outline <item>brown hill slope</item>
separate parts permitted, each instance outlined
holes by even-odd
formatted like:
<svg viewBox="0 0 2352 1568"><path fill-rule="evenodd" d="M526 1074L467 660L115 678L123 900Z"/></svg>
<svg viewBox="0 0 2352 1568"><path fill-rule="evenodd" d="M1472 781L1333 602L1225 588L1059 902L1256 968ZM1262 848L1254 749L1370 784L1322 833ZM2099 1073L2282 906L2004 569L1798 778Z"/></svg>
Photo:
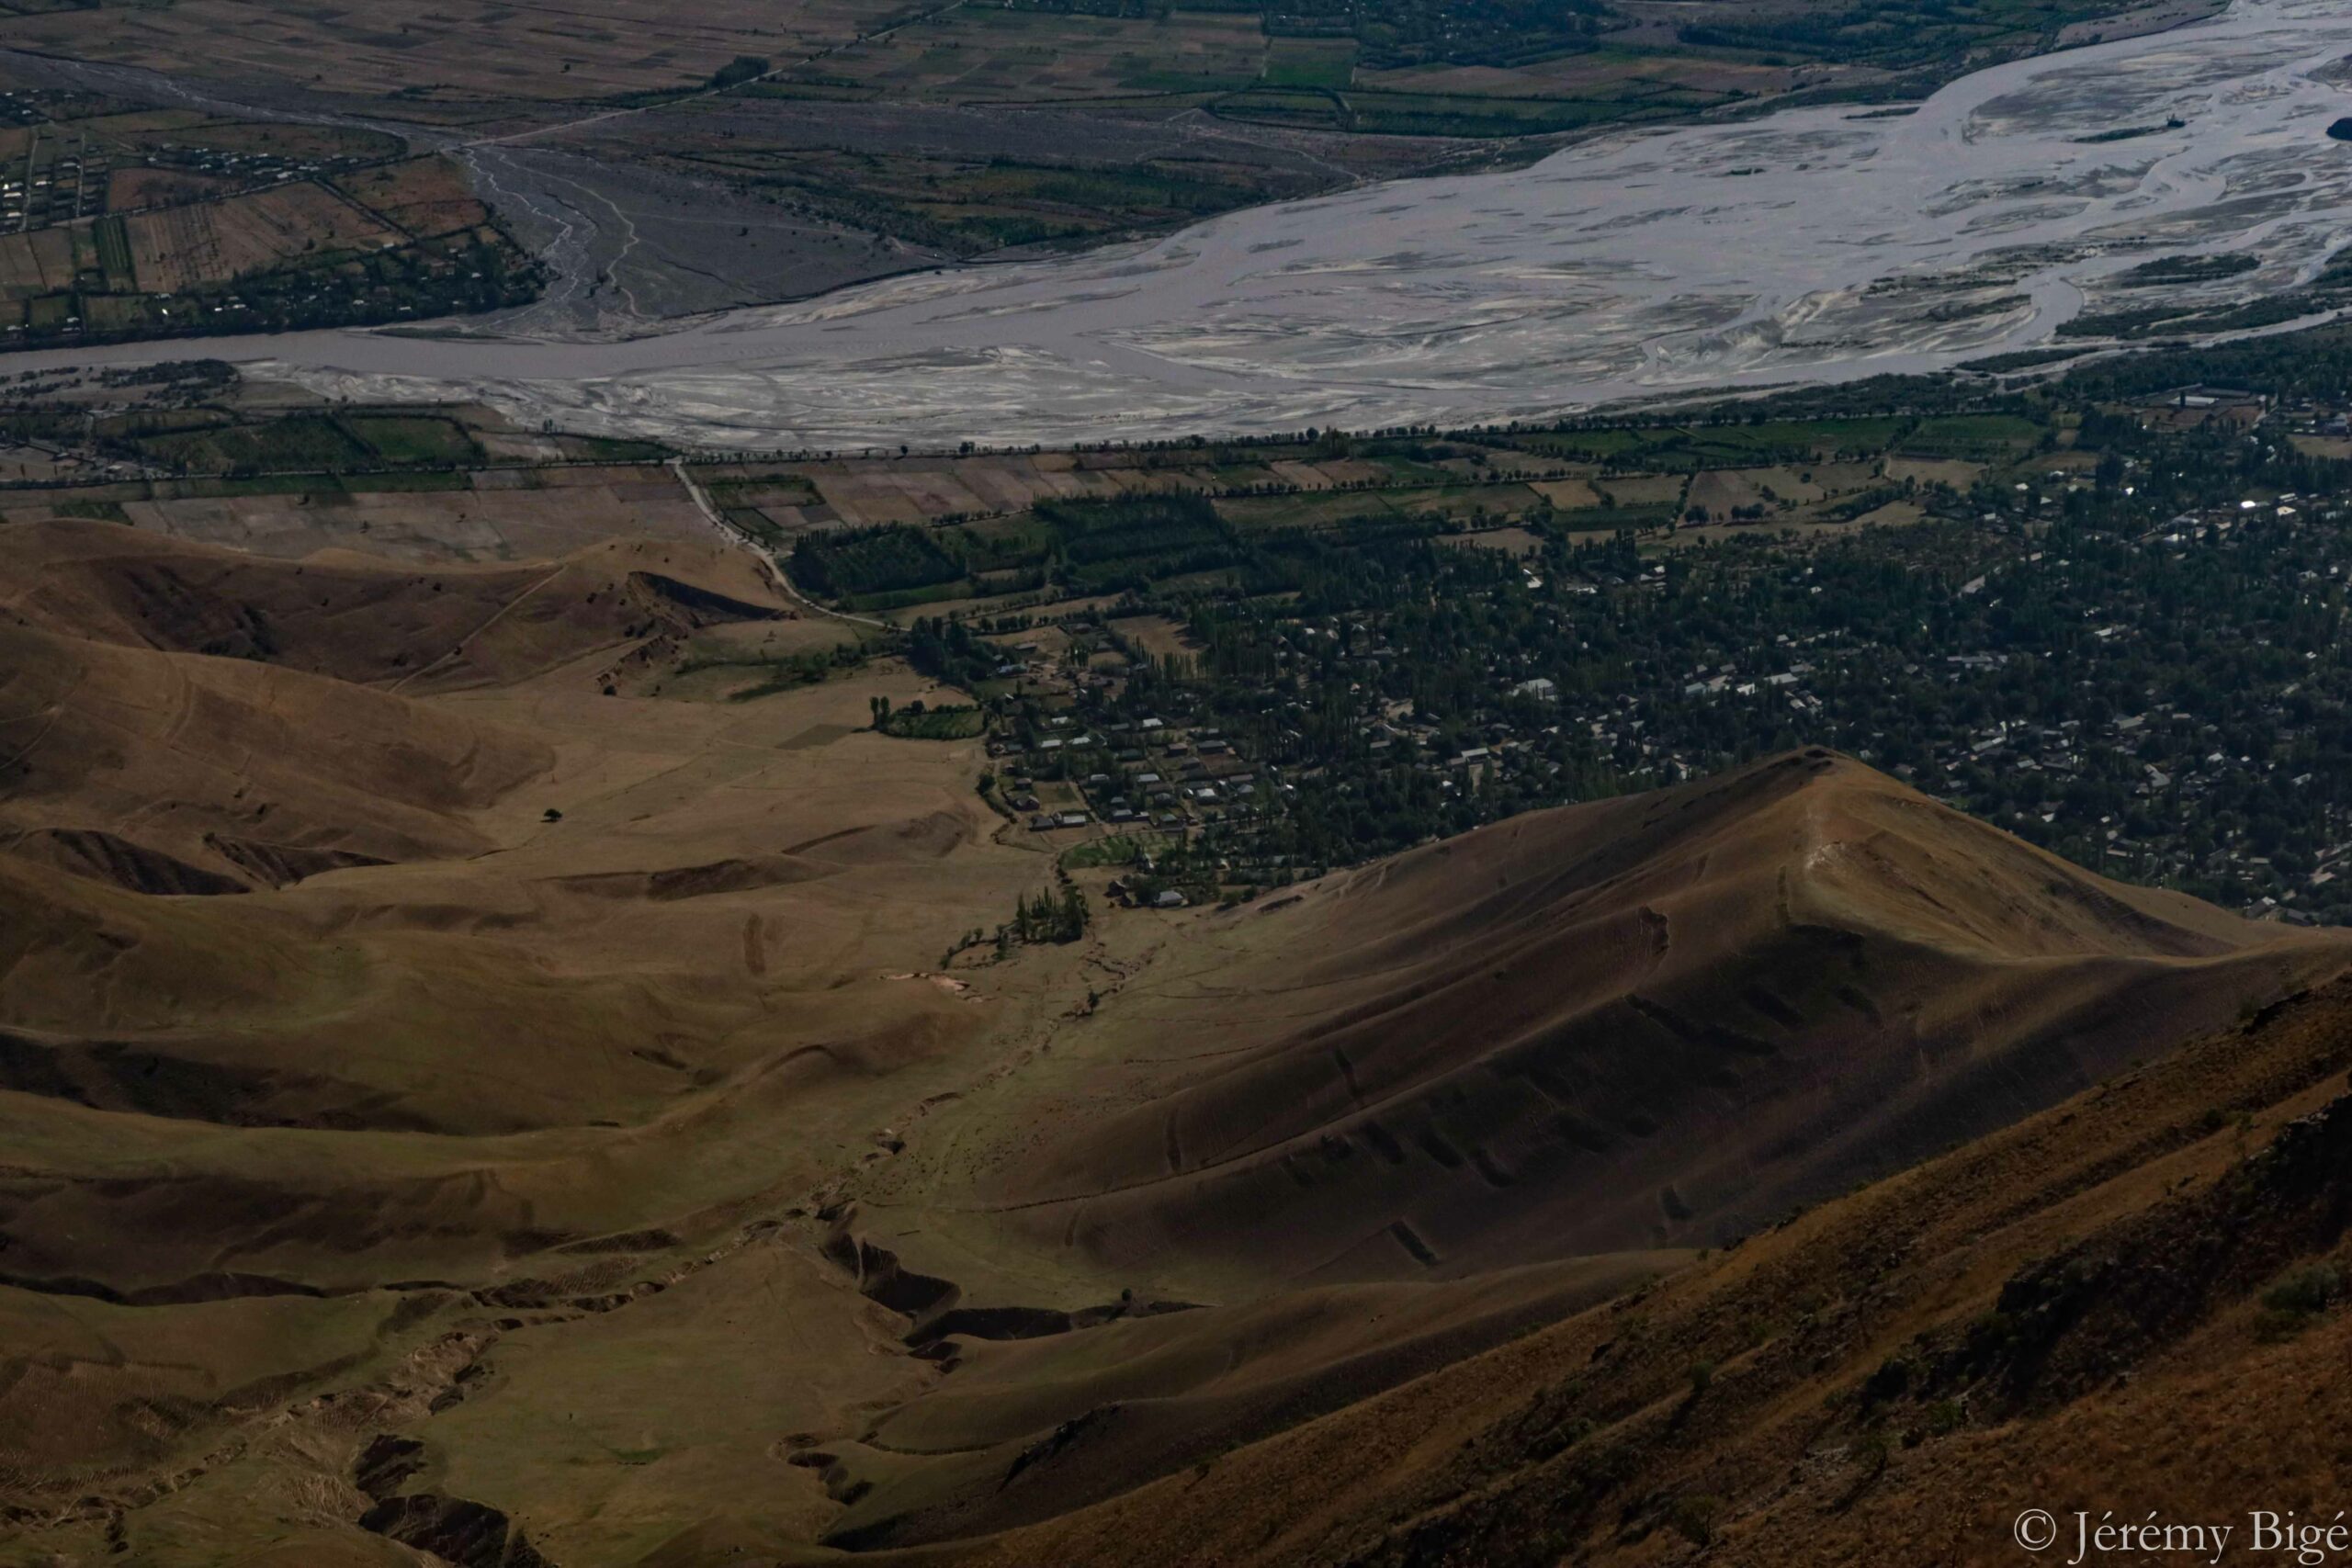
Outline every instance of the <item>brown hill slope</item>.
<svg viewBox="0 0 2352 1568"><path fill-rule="evenodd" d="M888 659L738 704L603 693L614 576L549 562L503 580L458 659L402 682L448 628L417 574L360 560L257 567L62 528L0 642L0 1560L240 1562L265 1540L299 1561L526 1561L518 1539L563 1568L807 1561L918 1543L1035 1564L1313 1559L1371 1549L1482 1562L1483 1537L1455 1537L1464 1435L1498 1457L1497 1495L1542 1466L1553 1429L1492 1427L1521 1395L1626 1370L1566 1426L1646 1411L1703 1357L1736 1389L1747 1348L1788 1337L1790 1382L1755 1385L1762 1404L1815 1398L1803 1371L1844 1343L1785 1332L1815 1280L1861 1303L1845 1333L1874 1369L1877 1212L1750 1299L1691 1250L2034 1110L2345 961L2340 937L2285 932L2085 875L1838 758L1796 756L1691 788L1525 818L1237 911L1108 918L1082 942L930 970L1051 872L974 793L980 745L899 740L864 728L870 699L938 694ZM2302 1094L2329 1058L2305 1043L2258 1050L2222 1090L2197 1078L2110 1136L2046 1141L1920 1190L1919 1256L1976 1256L1965 1289L1996 1290L2062 1207L2156 1152L2228 1145L2230 1111ZM1727 1401L1770 1439L1687 1482L1677 1447L1640 1449L1663 1487L1733 1502L1793 1440ZM259 606L276 642L229 660L194 651L227 602ZM1696 1292L1651 1351L1620 1320ZM156 570L191 583L192 619L142 588ZM1732 1258L1770 1260L1803 1226L1753 1235ZM1647 1493L1609 1494L1615 1518L1666 1517ZM356 584L306 605L323 570Z"/></svg>
<svg viewBox="0 0 2352 1568"><path fill-rule="evenodd" d="M0 625L0 835L17 854L126 886L161 892L216 892L279 885L341 865L478 852L489 841L467 818L550 766L551 750L527 735L387 694L256 662L155 652Z"/></svg>
<svg viewBox="0 0 2352 1568"><path fill-rule="evenodd" d="M88 520L48 520L0 525L0 616L59 633L135 647L261 660L357 683L395 685L411 694L507 683L599 650L719 622L779 617L788 613L750 559L717 545L613 540L555 561L426 569L342 553L307 561L284 561Z"/></svg>
<svg viewBox="0 0 2352 1568"><path fill-rule="evenodd" d="M1538 1258L1723 1242L1789 1211L2013 1122L2343 963L2344 940L2245 922L2182 897L2109 884L1953 812L1852 761L1812 751L1677 789L1521 818L1316 884L1261 908L1200 918L1057 1051L1055 1093L1006 1115L997 1154L953 1201L989 1211L1018 1247L1183 1294L1272 1280L1453 1276Z"/></svg>
<svg viewBox="0 0 2352 1568"><path fill-rule="evenodd" d="M996 1564L1343 1564L1372 1568L1550 1568L1558 1563L2018 1562L2017 1516L2048 1509L2064 1532L2043 1562L2074 1558L2075 1517L2234 1525L2234 1554L2250 1557L2251 1508L2326 1525L2337 1511L2352 1395L2347 1222L2352 1216L2352 983L2335 980L1956 1151L1690 1266L1670 1279L1268 1440L1232 1450L1107 1504L964 1550L906 1558ZM1083 1430L1041 1462L1083 1471L1089 1445Z"/></svg>
<svg viewBox="0 0 2352 1568"><path fill-rule="evenodd" d="M371 1437L483 1391L478 1361L510 1332L509 1366L537 1356L553 1387L520 1372L476 1441L450 1425L465 1466L544 1453L537 1470L456 1479L609 1556L708 1515L714 1473L811 1534L832 1511L818 1476L769 1453L775 1420L831 1429L835 1412L936 1378L818 1250L808 1195L876 1148L875 1133L986 1069L1000 1025L1042 1004L1017 964L985 991L924 973L962 933L1005 912L1040 874L1035 852L993 843L978 741L907 741L870 732L870 703L940 694L898 661L877 657L808 687L776 682L736 702L654 696L695 620L763 615L751 563L630 543L466 579L357 558L256 563L113 528L1 526L0 866L0 1563L107 1556L160 1563L253 1558L253 1542L281 1540L288 1562L415 1559L369 1529L351 1463ZM767 1380L747 1385L724 1348L747 1312L794 1346ZM275 641L202 653L222 605L257 607ZM489 615L439 677L402 681L446 631ZM655 1473L622 1456L676 1431L694 1461ZM626 1481L645 1520L616 1535L603 1508ZM646 675L608 694L617 640ZM660 1359L673 1343L698 1348L685 1376ZM438 604L488 584L455 624ZM660 614L615 603L651 583ZM821 648L831 629L800 626L786 641ZM721 654L767 647L766 626Z"/></svg>
<svg viewBox="0 0 2352 1568"><path fill-rule="evenodd" d="M1039 874L1035 854L992 843L978 742L906 742L869 731L870 702L939 695L893 660L729 703L605 694L602 655L458 694L180 650L130 633L95 640L0 615L0 1562L262 1561L418 1562L390 1533L430 1535L432 1520L364 1529L352 1463L371 1438L485 1391L479 1361L510 1333L507 1365L538 1355L554 1387L519 1374L478 1442L452 1427L468 1466L538 1453L544 1466L481 1481L493 1499L609 1556L709 1516L714 1474L810 1535L833 1510L817 1476L770 1453L775 1420L831 1429L835 1412L935 1378L787 1216L911 1109L987 1067L973 1048L1034 1003L1018 973L981 992L923 974L961 933L1006 911ZM401 647L407 603L396 595L301 645L332 652ZM533 598L557 627L598 626L604 581L568 571ZM791 1347L763 1381L736 1376L745 1314ZM651 1472L631 1456L651 1430L695 1450L689 1464ZM606 1504L628 1483L645 1522L616 1533Z"/></svg>
<svg viewBox="0 0 2352 1568"><path fill-rule="evenodd" d="M2105 883L1845 760L1814 751L1684 788L1525 818L1315 884L1261 910L1193 916L1019 1083L955 1109L894 1168L860 1182L850 1226L914 1270L918 1344L942 1337L956 1372L910 1404L822 1450L831 1487L850 1506L826 1539L870 1550L1019 1529L1185 1470L1476 1351L1543 1259L1576 1260L1624 1286L1804 1206L1999 1129L2352 961L2344 936L2252 924L2182 897ZM1222 1305L999 1346L1022 1314L987 1310L1022 1284L1066 1307L1120 1288ZM1383 1327L1339 1356L1316 1346L1359 1312ZM1184 1553L1180 1537L1154 1544L1169 1562L1227 1561Z"/></svg>
<svg viewBox="0 0 2352 1568"><path fill-rule="evenodd" d="M13 1156L0 1185L0 1275L83 1281L107 1292L172 1290L221 1269L336 1289L448 1267L498 1267L516 1249L705 1197L694 1171L662 1185L619 1173L668 1161L662 1145L775 1113L829 1080L879 1077L970 1032L986 1012L907 974L1026 884L1027 856L961 854L993 820L970 789L972 749L859 736L869 692L907 699L923 689L903 668L725 707L607 694L592 660L453 695L430 682L362 683L288 664L390 670L424 610L462 593L455 572L440 596L411 569L355 558L324 567L249 558L103 525L0 525L14 615L0 615L0 1107ZM565 637L615 637L615 592L662 564L730 589L758 590L749 561L619 543L514 571L537 585L531 608ZM288 634L269 660L184 651L210 615L263 603ZM770 610L664 578L665 615L766 616ZM719 1187L769 1160L716 1146ZM914 883L928 894L921 916L875 929ZM93 637L55 629L86 614Z"/></svg>

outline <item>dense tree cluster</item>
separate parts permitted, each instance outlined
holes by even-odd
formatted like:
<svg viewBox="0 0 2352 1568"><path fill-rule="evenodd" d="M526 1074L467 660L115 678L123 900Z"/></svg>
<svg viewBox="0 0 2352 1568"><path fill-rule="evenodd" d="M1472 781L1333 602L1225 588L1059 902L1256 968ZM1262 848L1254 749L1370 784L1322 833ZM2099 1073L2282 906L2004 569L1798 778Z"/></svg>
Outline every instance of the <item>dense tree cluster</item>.
<svg viewBox="0 0 2352 1568"><path fill-rule="evenodd" d="M2352 667L2343 647L2352 538L2326 500L2346 491L2347 464L2302 455L2279 438L2221 428L2170 434L2096 405L2080 415L2075 445L2098 462L1945 498L1929 522L1794 548L1766 530L1658 557L1637 551L1633 536L1553 536L1532 561L1442 541L1435 524L1394 516L1337 528L1244 533L1223 578L1157 592L1154 601L1184 615L1201 648L1190 658L1146 660L1112 714L1182 713L1281 771L1281 808L1235 813L1212 831L1238 862L1306 866L1353 862L1523 809L1674 781L1803 744L1848 750L1961 807L2098 869L2244 905L2268 897L2324 918L2352 919L2323 857L2352 839Z"/></svg>

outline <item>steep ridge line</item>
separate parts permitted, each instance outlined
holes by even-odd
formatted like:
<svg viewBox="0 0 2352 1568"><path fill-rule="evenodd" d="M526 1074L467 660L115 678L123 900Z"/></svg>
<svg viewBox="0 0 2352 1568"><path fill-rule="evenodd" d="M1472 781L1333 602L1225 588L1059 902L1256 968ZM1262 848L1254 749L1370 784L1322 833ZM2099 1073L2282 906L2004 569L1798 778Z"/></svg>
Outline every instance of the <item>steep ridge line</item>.
<svg viewBox="0 0 2352 1568"><path fill-rule="evenodd" d="M936 1211L1010 1244L1059 1251L1074 1209L1080 1253L1113 1271L1192 1258L1204 1269L1381 1271L1394 1265L1350 1249L1384 1232L1419 1267L1463 1272L1541 1257L1721 1243L1813 1201L1984 1133L2344 966L2347 938L2241 920L2177 895L2107 884L1845 760L1815 750L1685 787L1522 818L1306 886L1279 911L1203 913L1166 961L1181 966L1193 942L1213 944L1224 960L1214 996L1139 986L1111 1000L1075 1032L1071 1088L1019 1125L1003 1156L935 1195ZM1218 1054L1177 1057L1166 1045L1213 1030Z"/></svg>
<svg viewBox="0 0 2352 1568"><path fill-rule="evenodd" d="M1826 1561L1997 1562L2021 1504L2163 1484L2172 1517L2227 1517L2226 1496L2264 1478L2328 1475L2347 1391L2335 1372L2352 1331L2343 1295L2297 1281L2343 1278L2346 1236L2352 982L2338 977L1928 1164L1837 1200L1641 1289L1347 1408L1096 1504L953 1550L954 1560L988 1567L1114 1559L1138 1568L1193 1563L1477 1564L1503 1568L1686 1560L1702 1551L1770 1568ZM2278 1399L2312 1417L2279 1426Z"/></svg>

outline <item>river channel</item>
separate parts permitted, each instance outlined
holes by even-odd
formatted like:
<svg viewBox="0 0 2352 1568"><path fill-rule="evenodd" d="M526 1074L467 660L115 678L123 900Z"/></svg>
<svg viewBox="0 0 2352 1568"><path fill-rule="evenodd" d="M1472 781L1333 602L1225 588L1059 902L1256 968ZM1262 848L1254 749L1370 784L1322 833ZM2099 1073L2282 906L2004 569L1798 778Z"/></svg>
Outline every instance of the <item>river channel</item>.
<svg viewBox="0 0 2352 1568"><path fill-rule="evenodd" d="M1907 116L1831 107L1590 141L1515 171L1403 182L1230 214L1149 243L1069 258L908 276L788 306L741 310L626 341L525 341L345 331L8 355L0 369L221 355L322 391L371 400L481 398L525 420L725 448L1064 442L1236 431L1510 420L1707 387L1743 388L1925 370L2041 344L2086 306L2147 303L2148 290L2117 288L2119 273L2158 255L2244 253L2261 265L2195 288L2219 303L2292 287L2352 234L2352 147L2325 134L2352 107L2352 10L2338 0L2243 0L2223 17L2170 32L2012 62L1957 81Z"/></svg>

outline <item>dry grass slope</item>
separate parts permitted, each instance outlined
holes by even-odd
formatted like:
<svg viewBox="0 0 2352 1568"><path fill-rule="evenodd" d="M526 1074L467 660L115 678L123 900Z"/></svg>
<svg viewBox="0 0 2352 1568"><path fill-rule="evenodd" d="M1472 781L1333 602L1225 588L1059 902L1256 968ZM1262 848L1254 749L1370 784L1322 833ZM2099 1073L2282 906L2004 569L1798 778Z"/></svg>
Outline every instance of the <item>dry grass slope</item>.
<svg viewBox="0 0 2352 1568"><path fill-rule="evenodd" d="M2352 1010L2340 935L2287 932L2086 875L1838 757L1805 752L1681 789L1519 819L1236 911L1102 924L1083 942L934 975L938 953L1036 886L1042 863L976 796L981 744L899 741L865 728L870 699L940 694L892 660L741 704L650 694L691 635L783 615L749 563L688 543L605 542L554 559L428 568L339 552L271 559L99 525L0 527L0 1564L446 1562L571 1568L867 1561L1097 1563L1676 1562L1717 1540L1753 1562L1993 1560L2002 1504L2215 1497L2259 1483L2295 1507L2341 1454L2343 1314L2276 1281L2341 1253ZM2161 1417L2227 1460L2189 1473L2126 1446ZM2290 1388L2322 1418L2265 1447L2245 1437Z"/></svg>
<svg viewBox="0 0 2352 1568"><path fill-rule="evenodd" d="M1821 1208L1643 1291L1105 1505L947 1556L984 1563L1487 1565L1860 1562L2015 1562L2010 1521L2027 1506L2241 1523L2249 1506L2333 1515L2352 1391L2342 1375L2352 1330L2343 1294L2352 1150L2352 986L2338 979L1927 1165Z"/></svg>
<svg viewBox="0 0 2352 1568"><path fill-rule="evenodd" d="M96 523L57 520L0 525L0 615L51 632L130 646L260 660L359 684L389 686L413 695L514 682L596 652L722 622L782 616L787 610L749 559L709 544L606 542L560 559L493 566L404 569L373 558L332 551L299 562L274 559Z"/></svg>
<svg viewBox="0 0 2352 1568"><path fill-rule="evenodd" d="M1264 1281L1460 1276L1539 1258L1724 1243L1807 1204L2015 1122L2344 964L2344 940L2246 922L2179 897L2108 883L1947 809L1849 761L1813 751L1669 791L1521 818L1312 886L1264 908L1203 918L1091 1021L1049 1093L1023 1114L961 1200L987 1215L962 1223L1068 1263L1074 1253L1109 1275L1146 1274L1177 1294Z"/></svg>
<svg viewBox="0 0 2352 1568"><path fill-rule="evenodd" d="M0 1562L107 1554L127 1529L136 1562L209 1562L221 1541L291 1540L292 1562L386 1562L350 1465L373 1434L426 1418L507 1331L583 1323L678 1285L672 1314L719 1326L788 1280L807 1299L786 1321L811 1348L788 1376L828 1387L820 1360L850 1357L808 1424L932 1374L906 1351L858 1360L872 1307L776 1220L910 1103L954 1087L970 1048L1025 998L959 996L914 973L1028 885L1034 860L989 842L977 743L910 744L861 732L871 695L923 696L928 684L889 661L820 686L730 705L606 694L608 668L662 656L701 626L778 615L751 563L695 546L613 542L559 560L430 570L351 556L268 560L85 523L0 529ZM482 1478L562 1544L568 1508L586 1538L650 1545L708 1514L703 1490L665 1482L619 1535L593 1525L651 1419L641 1404L594 1467ZM755 1516L812 1533L830 1511L819 1484L750 1440L714 1457L786 1483ZM424 1543L480 1517L460 1491L448 1507L400 1505L382 1529ZM479 1452L504 1452L554 1404L522 1387L494 1408ZM677 1422L707 1422L726 1377L717 1357L678 1389ZM629 1367L580 1335L578 1354L619 1379Z"/></svg>

